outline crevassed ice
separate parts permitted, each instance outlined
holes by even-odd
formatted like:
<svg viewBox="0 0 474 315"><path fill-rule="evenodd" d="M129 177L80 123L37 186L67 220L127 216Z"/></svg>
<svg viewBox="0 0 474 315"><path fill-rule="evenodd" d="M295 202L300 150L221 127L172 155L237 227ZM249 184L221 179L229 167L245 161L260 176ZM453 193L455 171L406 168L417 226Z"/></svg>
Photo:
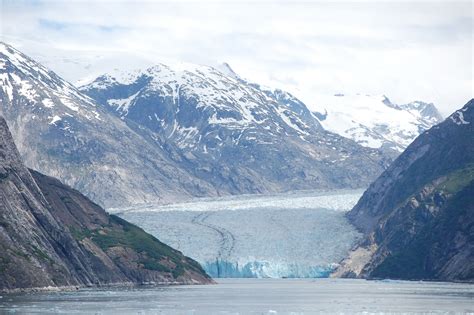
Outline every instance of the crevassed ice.
<svg viewBox="0 0 474 315"><path fill-rule="evenodd" d="M140 226L164 242L198 261L212 277L269 277L273 278L292 277L327 277L341 259L343 259L360 235L348 222L344 216L345 212L356 203L362 192L358 191L340 191L331 193L311 192L256 197L244 196L216 199L208 199L168 206L128 208L119 215Z"/></svg>
<svg viewBox="0 0 474 315"><path fill-rule="evenodd" d="M185 202L166 205L147 203L130 207L116 208L107 209L113 213L117 212L140 211L209 211L232 210L248 210L266 208L276 209L279 208L295 208L299 209L306 208L310 209L321 208L343 211L348 211L356 204L363 192L361 189L357 190L340 189L342 190L322 191L301 191L293 193L286 193L271 195L247 195L231 196L215 198L198 198L192 201Z"/></svg>

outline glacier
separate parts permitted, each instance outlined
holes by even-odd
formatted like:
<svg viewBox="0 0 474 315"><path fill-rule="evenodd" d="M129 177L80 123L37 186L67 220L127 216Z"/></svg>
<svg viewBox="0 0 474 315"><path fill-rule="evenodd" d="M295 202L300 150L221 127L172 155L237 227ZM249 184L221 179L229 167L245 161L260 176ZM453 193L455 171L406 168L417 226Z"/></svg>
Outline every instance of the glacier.
<svg viewBox="0 0 474 315"><path fill-rule="evenodd" d="M108 209L108 210L138 225L162 241L198 261L210 276L220 278L327 278L361 236L343 215L354 206L362 194L362 190L338 190L336 191L308 191L271 195L246 195L216 198L204 198L182 203L166 205L145 204L132 207Z"/></svg>

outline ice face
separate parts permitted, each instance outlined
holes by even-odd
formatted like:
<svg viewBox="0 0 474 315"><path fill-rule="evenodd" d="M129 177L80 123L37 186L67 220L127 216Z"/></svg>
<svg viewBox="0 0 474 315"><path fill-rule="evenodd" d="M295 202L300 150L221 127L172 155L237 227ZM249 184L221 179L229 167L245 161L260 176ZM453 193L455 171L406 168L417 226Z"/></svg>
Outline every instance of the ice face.
<svg viewBox="0 0 474 315"><path fill-rule="evenodd" d="M237 277L282 278L286 277L305 278L327 277L359 237L359 233L348 223L344 215L358 200L362 191L345 191L327 193L309 192L259 197L247 196L203 200L165 206L148 205L134 208L121 209L120 216L140 226L164 242L200 262L206 271L213 277Z"/></svg>

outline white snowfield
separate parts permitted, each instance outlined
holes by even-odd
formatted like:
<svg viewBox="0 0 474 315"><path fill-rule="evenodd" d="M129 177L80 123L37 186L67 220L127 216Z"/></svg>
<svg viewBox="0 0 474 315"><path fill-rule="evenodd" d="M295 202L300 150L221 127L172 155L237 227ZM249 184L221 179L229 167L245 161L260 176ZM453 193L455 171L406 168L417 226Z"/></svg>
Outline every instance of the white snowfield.
<svg viewBox="0 0 474 315"><path fill-rule="evenodd" d="M433 105L417 101L402 105L392 104L385 95L374 96L359 94L353 95L337 94L332 96L320 96L317 104L307 104L312 111L316 113L321 124L325 129L354 140L365 147L380 148L385 144L396 150L402 152L421 132L442 121L437 111L431 115L422 113L427 107L431 107L435 110Z"/></svg>
<svg viewBox="0 0 474 315"><path fill-rule="evenodd" d="M327 277L330 273L345 256L360 235L348 222L344 216L345 212L353 207L362 194L361 190L352 191L344 190L333 192L303 192L270 196L241 196L198 200L191 202L162 206L146 205L123 209L110 209L122 217L140 226L167 244L200 262L207 272L214 277L269 277L273 278L294 277Z"/></svg>

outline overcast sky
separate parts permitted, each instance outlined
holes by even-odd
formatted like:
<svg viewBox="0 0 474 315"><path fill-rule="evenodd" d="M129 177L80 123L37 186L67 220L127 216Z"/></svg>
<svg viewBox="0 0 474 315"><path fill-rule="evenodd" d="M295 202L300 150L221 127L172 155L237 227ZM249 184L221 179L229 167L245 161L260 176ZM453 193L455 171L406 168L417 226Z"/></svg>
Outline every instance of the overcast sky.
<svg viewBox="0 0 474 315"><path fill-rule="evenodd" d="M226 61L242 76L253 81L290 90L307 103L317 103L320 95L343 93L386 94L391 100L399 103L420 100L434 102L445 116L473 98L473 2L393 1L372 2L297 1L168 1L41 1L1 0L0 25L1 39L39 60L72 82L98 73L112 67L127 68L162 62L183 61L211 65Z"/></svg>

